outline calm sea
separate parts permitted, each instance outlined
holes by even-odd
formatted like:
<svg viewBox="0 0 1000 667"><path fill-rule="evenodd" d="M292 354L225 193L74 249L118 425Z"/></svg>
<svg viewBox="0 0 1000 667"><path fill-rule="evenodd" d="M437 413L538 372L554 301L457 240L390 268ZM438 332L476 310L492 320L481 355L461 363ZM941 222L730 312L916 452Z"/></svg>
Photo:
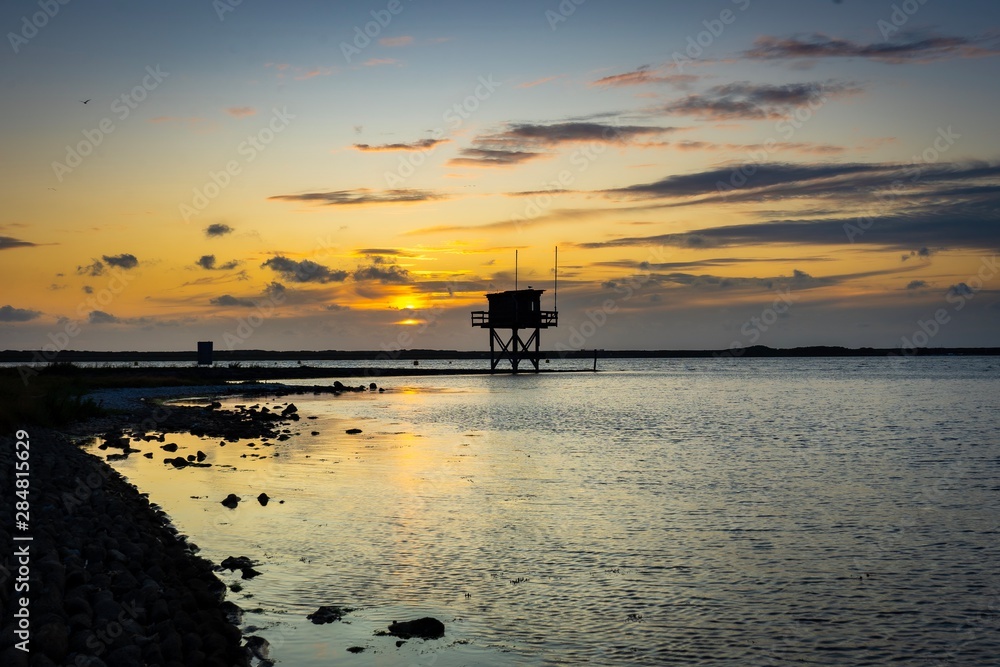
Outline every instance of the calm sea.
<svg viewBox="0 0 1000 667"><path fill-rule="evenodd" d="M242 554L259 562L260 577L245 581L226 573L224 579L243 587L228 597L247 611L242 627L271 641L272 660L299 667L347 663L358 665L997 665L1000 642L1000 359L950 357L907 359L738 359L602 361L599 373L376 379L388 392L249 401L273 407L292 399L303 416L292 439L267 446L259 441L228 443L167 434L183 454L204 450L214 468L176 470L163 464L158 442L137 445L157 452L152 461L136 455L114 465L168 512L175 524L213 561ZM444 639L403 643L373 634L393 621L432 615L447 624ZM342 622L317 627L305 615L326 604L358 608ZM235 511L218 504L231 491L245 499ZM264 508L253 499L262 491L274 499Z"/></svg>

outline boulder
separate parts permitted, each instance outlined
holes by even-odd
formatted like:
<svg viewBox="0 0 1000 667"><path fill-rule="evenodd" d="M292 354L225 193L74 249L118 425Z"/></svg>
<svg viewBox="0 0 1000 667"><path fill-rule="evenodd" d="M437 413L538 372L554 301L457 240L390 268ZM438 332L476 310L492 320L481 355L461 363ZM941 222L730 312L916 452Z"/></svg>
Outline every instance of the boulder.
<svg viewBox="0 0 1000 667"><path fill-rule="evenodd" d="M409 639L415 637L426 639L436 639L445 635L445 625L440 621L431 617L425 617L411 621L398 622L394 621L388 628L389 634L396 636L402 639Z"/></svg>

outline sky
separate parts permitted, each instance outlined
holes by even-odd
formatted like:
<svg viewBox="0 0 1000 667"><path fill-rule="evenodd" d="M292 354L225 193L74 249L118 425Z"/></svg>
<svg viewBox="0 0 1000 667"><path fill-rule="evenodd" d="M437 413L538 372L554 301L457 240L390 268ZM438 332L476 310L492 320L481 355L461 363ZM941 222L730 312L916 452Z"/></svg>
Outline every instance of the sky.
<svg viewBox="0 0 1000 667"><path fill-rule="evenodd" d="M1000 142L996 110L1000 105L1000 4L983 1L715 0L706 2L565 0L491 2L407 0L348 2L233 0L160 2L17 0L0 6L0 116L4 156L0 168L0 349L193 350L198 340L212 340L217 349L329 350L486 349L489 335L470 326L470 311L486 309L486 293L511 289L517 286L544 289L543 308L559 310L559 326L542 334L542 349L739 349L750 346L1000 346Z"/></svg>

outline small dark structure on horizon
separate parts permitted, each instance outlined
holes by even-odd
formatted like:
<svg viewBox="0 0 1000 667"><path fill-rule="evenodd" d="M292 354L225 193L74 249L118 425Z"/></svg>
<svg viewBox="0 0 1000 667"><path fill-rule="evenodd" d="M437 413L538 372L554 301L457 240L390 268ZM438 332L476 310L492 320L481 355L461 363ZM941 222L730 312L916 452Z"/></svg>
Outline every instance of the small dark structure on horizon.
<svg viewBox="0 0 1000 667"><path fill-rule="evenodd" d="M198 365L213 365L213 341L199 341L197 344L197 361Z"/></svg>
<svg viewBox="0 0 1000 667"><path fill-rule="evenodd" d="M558 314L556 310L548 311L541 310L540 297L544 291L530 288L486 294L489 306L489 311L473 311L471 315L472 327L489 328L490 334L491 370L495 370L502 359L509 359L514 373L519 372L519 365L522 360L530 361L535 371L539 370L540 350L540 329L557 326ZM510 336L501 335L497 330L510 330ZM521 330L529 332L527 338L522 338Z"/></svg>

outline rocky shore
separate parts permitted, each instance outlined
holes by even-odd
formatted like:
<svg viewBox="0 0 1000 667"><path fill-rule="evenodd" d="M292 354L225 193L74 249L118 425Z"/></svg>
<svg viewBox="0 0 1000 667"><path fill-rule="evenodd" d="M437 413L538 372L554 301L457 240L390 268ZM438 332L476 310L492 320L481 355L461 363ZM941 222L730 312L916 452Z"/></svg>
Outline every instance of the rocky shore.
<svg viewBox="0 0 1000 667"><path fill-rule="evenodd" d="M30 474L30 528L16 533L33 539L15 542L15 440L9 436L0 437L0 545L0 665L123 667L139 665L231 667L265 663L252 643L260 638L244 638L234 623L234 604L224 601L226 589L214 572L214 564L197 556L197 547L178 534L162 511L102 460L80 450L74 439L103 433L103 448L114 457L139 451L128 444L156 437L153 433L184 432L225 439L290 437L288 426L299 419L293 405L280 413L249 407L227 412L215 401L202 406L175 406L151 400L182 396L212 396L222 393L261 395L378 390L372 386L348 387L338 382L328 387L286 387L281 385L112 390L95 397L121 414L92 420L61 431L28 429ZM21 597L28 597L29 653L20 650L19 620L13 616ZM15 589L19 566L18 551L28 547L29 590Z"/></svg>

